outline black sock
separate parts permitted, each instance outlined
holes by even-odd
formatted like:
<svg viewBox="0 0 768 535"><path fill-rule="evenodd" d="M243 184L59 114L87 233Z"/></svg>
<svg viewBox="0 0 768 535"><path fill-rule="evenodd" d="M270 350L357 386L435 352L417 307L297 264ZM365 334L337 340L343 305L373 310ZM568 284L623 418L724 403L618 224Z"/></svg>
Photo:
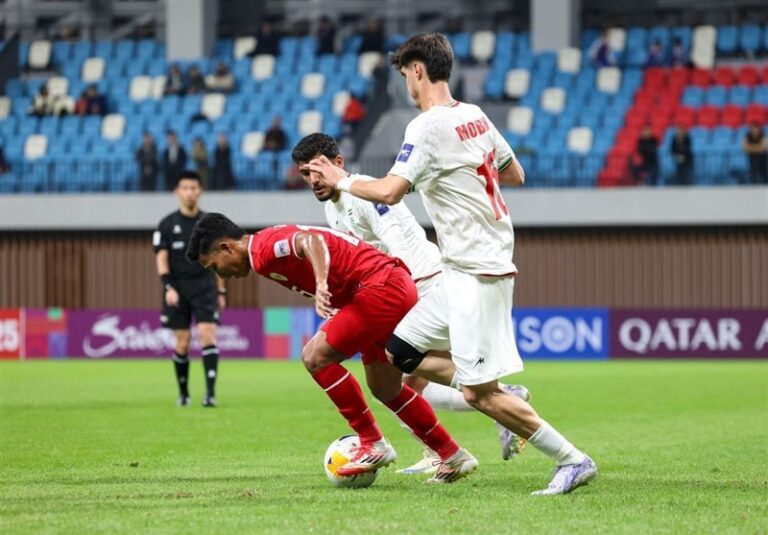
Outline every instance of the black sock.
<svg viewBox="0 0 768 535"><path fill-rule="evenodd" d="M173 358L177 381L181 397L182 396L189 396L188 387L189 360L187 355L179 355L178 353L174 353L172 358Z"/></svg>
<svg viewBox="0 0 768 535"><path fill-rule="evenodd" d="M219 351L216 345L210 345L202 348L202 355L206 381L207 395L211 397L215 396L215 385L217 374L217 370L219 355Z"/></svg>

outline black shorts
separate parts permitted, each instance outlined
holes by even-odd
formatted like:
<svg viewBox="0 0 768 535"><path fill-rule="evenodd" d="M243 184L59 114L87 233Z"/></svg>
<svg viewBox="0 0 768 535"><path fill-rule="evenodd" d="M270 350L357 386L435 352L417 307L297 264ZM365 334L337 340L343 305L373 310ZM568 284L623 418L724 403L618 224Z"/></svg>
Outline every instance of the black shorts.
<svg viewBox="0 0 768 535"><path fill-rule="evenodd" d="M175 307L169 307L165 302L164 294L163 292L161 321L164 327L176 330L190 328L193 314L197 323L208 322L219 324L218 295L216 283L213 277L174 281L174 287L179 294L179 304Z"/></svg>

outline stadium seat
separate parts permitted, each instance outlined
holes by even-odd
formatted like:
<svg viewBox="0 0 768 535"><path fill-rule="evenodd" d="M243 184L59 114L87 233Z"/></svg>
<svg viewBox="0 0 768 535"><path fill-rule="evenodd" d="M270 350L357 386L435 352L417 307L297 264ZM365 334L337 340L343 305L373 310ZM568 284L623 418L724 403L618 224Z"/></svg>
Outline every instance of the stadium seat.
<svg viewBox="0 0 768 535"><path fill-rule="evenodd" d="M533 124L534 113L532 109L527 107L514 107L509 110L507 117L507 129L515 134L526 135L530 132Z"/></svg>
<svg viewBox="0 0 768 535"><path fill-rule="evenodd" d="M735 83L735 78L733 69L729 67L721 67L723 66L715 68L713 75L714 83L718 85L723 86L729 87Z"/></svg>
<svg viewBox="0 0 768 535"><path fill-rule="evenodd" d="M46 84L50 95L53 97L59 97L64 96L68 94L69 84L69 80L66 78L58 76L53 77L49 78Z"/></svg>
<svg viewBox="0 0 768 535"><path fill-rule="evenodd" d="M726 104L727 96L727 92L725 87L721 86L711 86L705 95L705 103L712 106L721 107Z"/></svg>
<svg viewBox="0 0 768 535"><path fill-rule="evenodd" d="M717 29L713 26L699 26L694 29L693 38L693 45L691 53L691 60L697 67L710 69L714 66L715 58L715 48L717 36Z"/></svg>
<svg viewBox="0 0 768 535"><path fill-rule="evenodd" d="M739 44L742 51L752 54L762 48L762 31L759 25L753 24L747 24L740 28Z"/></svg>
<svg viewBox="0 0 768 535"><path fill-rule="evenodd" d="M717 33L717 41L716 39L717 50L720 54L727 55L731 55L736 52L738 45L738 31L736 27L731 25L726 26L719 26Z"/></svg>
<svg viewBox="0 0 768 535"><path fill-rule="evenodd" d="M376 66L380 61L382 57L380 53L376 52L365 52L359 56L357 73L365 78L370 78L373 71Z"/></svg>
<svg viewBox="0 0 768 535"><path fill-rule="evenodd" d="M719 113L718 109L712 106L705 106L699 108L697 124L704 127L709 128L713 128L718 125L719 119Z"/></svg>
<svg viewBox="0 0 768 535"><path fill-rule="evenodd" d="M746 107L751 101L751 88L745 85L735 85L730 88L728 103L733 105L742 107Z"/></svg>
<svg viewBox="0 0 768 535"><path fill-rule="evenodd" d="M701 87L706 87L710 85L712 80L712 71L709 69L698 68L693 70L691 76L691 84Z"/></svg>
<svg viewBox="0 0 768 535"><path fill-rule="evenodd" d="M275 56L264 54L258 54L253 60L251 64L251 76L253 79L258 81L265 80L272 77L275 71Z"/></svg>
<svg viewBox="0 0 768 535"><path fill-rule="evenodd" d="M24 144L24 158L29 161L45 157L48 145L48 136L35 134L27 137Z"/></svg>
<svg viewBox="0 0 768 535"><path fill-rule="evenodd" d="M343 116L351 97L350 93L347 91L339 91L334 95L332 103L332 110L335 115L339 116Z"/></svg>
<svg viewBox="0 0 768 535"><path fill-rule="evenodd" d="M558 51L557 60L557 67L560 72L575 73L579 72L581 65L581 52L578 48L572 47L566 47L568 48L563 48Z"/></svg>
<svg viewBox="0 0 768 535"><path fill-rule="evenodd" d="M506 75L504 90L506 96L513 98L519 98L525 95L529 90L531 74L527 69L511 69Z"/></svg>
<svg viewBox="0 0 768 535"><path fill-rule="evenodd" d="M212 93L203 96L200 106L200 113L212 121L217 119L223 115L225 110L227 97L224 94Z"/></svg>
<svg viewBox="0 0 768 535"><path fill-rule="evenodd" d="M304 97L311 100L315 100L323 94L325 87L325 75L320 73L311 73L304 75L301 81L301 85L300 94Z"/></svg>
<svg viewBox="0 0 768 535"><path fill-rule="evenodd" d="M759 83L760 77L759 72L755 66L749 65L744 65L738 69L737 79L739 84L741 84L749 86L753 86Z"/></svg>
<svg viewBox="0 0 768 535"><path fill-rule="evenodd" d="M301 136L305 136L314 133L322 131L323 121L323 115L319 111L313 110L303 112L299 117L298 124L298 131Z"/></svg>
<svg viewBox="0 0 768 535"><path fill-rule="evenodd" d="M253 131L245 134L242 139L241 148L242 154L250 158L255 158L263 148L264 136L263 132Z"/></svg>
<svg viewBox="0 0 768 535"><path fill-rule="evenodd" d="M151 94L153 82L152 78L145 76L136 76L131 79L129 90L129 96L132 101L141 101L151 97Z"/></svg>
<svg viewBox="0 0 768 535"><path fill-rule="evenodd" d="M620 69L616 67L603 67L598 70L597 79L597 88L604 93L615 94L618 92L621 86L621 82L622 74Z"/></svg>
<svg viewBox="0 0 768 535"><path fill-rule="evenodd" d="M554 114L558 114L562 112L565 106L566 96L565 91L561 88L548 88L543 91L541 98L541 108L544 110Z"/></svg>
<svg viewBox="0 0 768 535"><path fill-rule="evenodd" d="M245 37L239 37L234 40L233 51L234 59L238 60L244 58L256 48L257 42L256 38L252 36L247 36Z"/></svg>
<svg viewBox="0 0 768 535"><path fill-rule="evenodd" d="M10 97L4 96L0 96L0 119L4 119L8 117L11 113L12 106Z"/></svg>
<svg viewBox="0 0 768 535"><path fill-rule="evenodd" d="M167 77L163 75L157 75L152 80L152 85L150 93L150 97L157 99L161 99L164 95Z"/></svg>
<svg viewBox="0 0 768 535"><path fill-rule="evenodd" d="M122 138L125 129L126 119L122 114L108 114L103 118L101 128L101 134L102 138L111 141L115 141Z"/></svg>
<svg viewBox="0 0 768 535"><path fill-rule="evenodd" d="M44 69L48 67L50 63L52 50L52 45L50 41L46 40L38 40L32 42L29 48L27 63L28 66L33 69Z"/></svg>
<svg viewBox="0 0 768 535"><path fill-rule="evenodd" d="M470 56L479 62L484 63L488 62L494 54L496 39L496 34L491 31L478 31L472 34L470 49Z"/></svg>
<svg viewBox="0 0 768 535"><path fill-rule="evenodd" d="M723 109L721 117L721 121L723 125L728 126L734 128L739 127L743 121L743 117L742 108L738 106L730 105L726 105Z"/></svg>
<svg viewBox="0 0 768 535"><path fill-rule="evenodd" d="M614 27L609 29L607 33L607 40L609 45L612 50L619 52L623 52L626 48L627 36L626 30L622 28L618 28Z"/></svg>
<svg viewBox="0 0 768 535"><path fill-rule="evenodd" d="M84 82L93 83L101 81L104 76L105 68L105 63L104 59L97 57L89 58L83 63L81 78Z"/></svg>

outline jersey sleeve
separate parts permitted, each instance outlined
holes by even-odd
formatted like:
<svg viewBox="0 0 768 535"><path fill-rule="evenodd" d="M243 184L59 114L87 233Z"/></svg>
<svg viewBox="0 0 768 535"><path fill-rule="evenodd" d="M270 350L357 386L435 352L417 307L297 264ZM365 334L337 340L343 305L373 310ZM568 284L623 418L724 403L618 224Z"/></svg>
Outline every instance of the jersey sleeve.
<svg viewBox="0 0 768 535"><path fill-rule="evenodd" d="M401 227L398 222L398 218L399 212L407 209L401 202L391 206L381 203L374 203L363 201L358 204L358 216L368 224L371 231L379 240L386 249L390 255L403 259L404 251L408 245L403 235Z"/></svg>
<svg viewBox="0 0 768 535"><path fill-rule="evenodd" d="M424 189L433 174L435 162L434 157L436 140L434 139L435 131L427 126L424 120L413 120L407 127L401 149L389 174L402 177L412 184L412 190Z"/></svg>
<svg viewBox="0 0 768 535"><path fill-rule="evenodd" d="M496 163L498 171L501 172L509 166L515 158L515 155L513 150L509 144L494 125L488 121L492 126L493 141L496 153Z"/></svg>
<svg viewBox="0 0 768 535"><path fill-rule="evenodd" d="M161 250L169 250L169 241L170 243L167 219L163 219L153 233L152 240L152 244L155 255Z"/></svg>

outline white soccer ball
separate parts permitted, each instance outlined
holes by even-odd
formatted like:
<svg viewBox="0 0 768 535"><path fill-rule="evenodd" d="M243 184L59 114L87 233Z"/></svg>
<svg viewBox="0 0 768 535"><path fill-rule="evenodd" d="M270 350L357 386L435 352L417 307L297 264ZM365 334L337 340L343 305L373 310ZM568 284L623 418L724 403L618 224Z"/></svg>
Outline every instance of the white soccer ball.
<svg viewBox="0 0 768 535"><path fill-rule="evenodd" d="M356 435L347 435L334 440L327 449L324 459L324 470L329 480L334 486L348 488L358 488L367 487L373 484L377 477L377 471L369 472L360 475L350 476L343 476L337 475L337 470L352 458L352 449L360 445L359 437Z"/></svg>

